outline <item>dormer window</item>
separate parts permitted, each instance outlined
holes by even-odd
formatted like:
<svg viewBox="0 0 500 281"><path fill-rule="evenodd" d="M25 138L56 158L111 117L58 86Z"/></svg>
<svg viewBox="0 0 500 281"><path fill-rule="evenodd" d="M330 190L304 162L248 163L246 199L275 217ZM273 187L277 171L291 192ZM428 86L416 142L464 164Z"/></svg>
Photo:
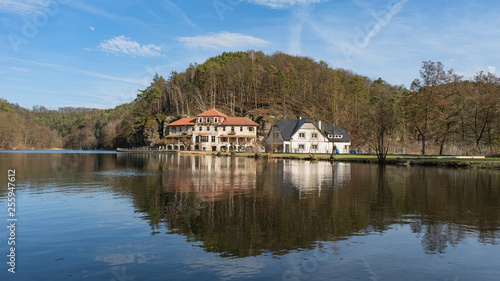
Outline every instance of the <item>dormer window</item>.
<svg viewBox="0 0 500 281"><path fill-rule="evenodd" d="M335 134L334 138L336 139L340 139L344 136L341 134Z"/></svg>
<svg viewBox="0 0 500 281"><path fill-rule="evenodd" d="M332 134L328 134L328 138L333 138L333 135Z"/></svg>
<svg viewBox="0 0 500 281"><path fill-rule="evenodd" d="M203 123L203 117L199 117L198 119L198 123Z"/></svg>
<svg viewBox="0 0 500 281"><path fill-rule="evenodd" d="M214 123L218 123L219 122L218 117L214 117L213 121L214 119Z"/></svg>

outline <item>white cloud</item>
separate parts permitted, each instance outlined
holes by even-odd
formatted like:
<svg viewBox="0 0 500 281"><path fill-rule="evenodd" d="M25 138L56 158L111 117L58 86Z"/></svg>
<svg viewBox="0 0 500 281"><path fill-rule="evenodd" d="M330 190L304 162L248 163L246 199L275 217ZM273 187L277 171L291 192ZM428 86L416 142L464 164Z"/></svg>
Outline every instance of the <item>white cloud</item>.
<svg viewBox="0 0 500 281"><path fill-rule="evenodd" d="M91 31L94 31L96 29L92 26L89 27Z"/></svg>
<svg viewBox="0 0 500 281"><path fill-rule="evenodd" d="M208 35L202 35L191 37L182 37L178 38L179 41L185 43L188 47L193 48L227 49L249 48L252 47L260 47L271 43L262 39L250 36L237 33L223 32L219 33L211 33Z"/></svg>
<svg viewBox="0 0 500 281"><path fill-rule="evenodd" d="M256 4L261 5L267 6L276 9L281 9L290 7L296 5L305 5L323 2L325 0L245 0L245 1Z"/></svg>
<svg viewBox="0 0 500 281"><path fill-rule="evenodd" d="M10 69L17 71L26 72L30 72L30 70L24 68L16 67L10 67Z"/></svg>
<svg viewBox="0 0 500 281"><path fill-rule="evenodd" d="M152 44L146 45L142 45L134 40L133 42L130 38L123 36L118 36L108 40L102 41L97 48L102 51L113 54L120 54L145 57L162 56L161 52L163 49L163 47Z"/></svg>
<svg viewBox="0 0 500 281"><path fill-rule="evenodd" d="M488 66L487 68L489 73L495 74L496 68L495 66Z"/></svg>
<svg viewBox="0 0 500 281"><path fill-rule="evenodd" d="M0 13L2 12L7 13L25 16L30 15L36 12L44 11L50 8L52 1L48 0L0 0Z"/></svg>

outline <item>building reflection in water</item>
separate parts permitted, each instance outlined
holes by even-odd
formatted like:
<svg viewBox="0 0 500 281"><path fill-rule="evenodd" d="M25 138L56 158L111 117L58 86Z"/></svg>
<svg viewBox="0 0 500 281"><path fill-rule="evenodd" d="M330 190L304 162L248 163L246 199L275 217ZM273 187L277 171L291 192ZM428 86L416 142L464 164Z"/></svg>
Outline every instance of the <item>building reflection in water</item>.
<svg viewBox="0 0 500 281"><path fill-rule="evenodd" d="M317 161L313 162L307 161L297 161L283 160L283 173L285 184L289 184L302 193L321 192L322 189L334 187L337 188L341 188L346 186L350 180L351 176L351 170L350 172L351 165L347 163L332 163L324 161Z"/></svg>
<svg viewBox="0 0 500 281"><path fill-rule="evenodd" d="M457 247L471 239L490 244L498 244L500 240L500 177L499 171L390 166L382 167L377 165L259 159L236 157L215 157L203 155L139 154L32 153L28 155L20 153L5 156L9 161L0 161L0 168L30 171L23 175L24 189L41 194L52 192L90 193L105 192L120 198L129 198L141 217L149 222L153 234L175 233L183 235L207 251L226 256L241 257L266 253L281 254L296 250L313 248L321 242L348 239L354 235L382 234L396 225L406 226L420 242L425 254L445 253L450 246ZM6 188L0 194L5 196Z"/></svg>
<svg viewBox="0 0 500 281"><path fill-rule="evenodd" d="M257 163L254 159L239 157L223 157L201 156L190 155L179 157L167 158L167 168L164 175L162 185L170 189L170 191L192 193L202 201L215 201L232 196L247 194L257 187Z"/></svg>
<svg viewBox="0 0 500 281"><path fill-rule="evenodd" d="M286 253L292 250L314 248L318 241L331 241L348 238L353 235L366 235L386 232L395 224L406 225L420 238L424 251L429 254L444 253L447 247L457 245L468 239L474 238L484 243L498 243L500 230L500 185L497 171L487 171L393 166L381 167L377 165L277 160L258 160L240 157L184 156L167 155L142 157L128 155L118 159L119 166L140 168L144 173L154 173L155 176L133 177L130 182L119 184L123 186L128 185L138 210L146 214L154 233L163 233L162 229L167 228L169 233L183 234L190 241L198 241L206 251L218 253L223 256L241 257L269 252L276 254Z"/></svg>

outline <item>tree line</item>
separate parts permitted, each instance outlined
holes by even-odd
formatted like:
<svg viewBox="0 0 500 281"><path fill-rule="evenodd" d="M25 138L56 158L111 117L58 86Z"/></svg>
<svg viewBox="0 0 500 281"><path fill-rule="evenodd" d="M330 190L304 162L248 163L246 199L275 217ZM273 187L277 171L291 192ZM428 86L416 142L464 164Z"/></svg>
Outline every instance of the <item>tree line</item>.
<svg viewBox="0 0 500 281"><path fill-rule="evenodd" d="M424 61L418 77L408 89L400 85L391 85L380 78L375 80L344 69L330 67L327 63L306 57L293 56L278 52L269 56L259 51L225 52L200 64L192 64L183 72L171 72L167 78L157 74L147 88L140 91L133 102L106 110L75 108L61 108L57 110L48 110L41 105L30 110L20 109L14 106L13 114L21 115L23 122L37 128L48 128L50 132L56 132L57 138L53 143L72 149L114 148L120 146L134 146L151 145L159 141L158 127L177 118L194 115L214 107L230 115L248 117L260 123L260 134L265 135L265 128L282 118L295 118L302 117L335 124L347 130L353 140L352 147L360 148L365 152L376 152L383 162L387 153L458 154L498 154L500 143L500 80L495 74L480 72L470 79L465 79L452 70L446 70L441 62ZM2 143L2 148L9 147Z"/></svg>

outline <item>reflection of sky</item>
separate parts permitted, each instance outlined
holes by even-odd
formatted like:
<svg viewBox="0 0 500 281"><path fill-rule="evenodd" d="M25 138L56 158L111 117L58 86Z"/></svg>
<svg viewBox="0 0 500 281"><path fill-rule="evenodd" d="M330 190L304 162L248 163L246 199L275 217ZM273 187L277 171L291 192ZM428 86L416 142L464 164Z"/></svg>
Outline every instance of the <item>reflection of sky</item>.
<svg viewBox="0 0 500 281"><path fill-rule="evenodd" d="M110 177L126 177L145 176L152 176L156 174L152 173L146 173L139 170L127 169L119 169L121 170L117 170L103 171L96 172L93 174L97 176Z"/></svg>
<svg viewBox="0 0 500 281"><path fill-rule="evenodd" d="M316 250L305 250L289 254L285 258L284 280L405 280L409 281L432 280L497 280L500 273L500 266L490 267L494 264L500 265L498 261L499 246L486 246L475 240L469 240L458 247L448 247L444 253L437 255L425 255L418 235L413 233L409 225L395 225L383 233L372 233L361 236L353 236L346 240L322 243L324 248L331 249L320 253Z"/></svg>
<svg viewBox="0 0 500 281"><path fill-rule="evenodd" d="M227 280L243 278L248 278L258 273L267 266L263 259L255 257L249 257L234 259L222 259L219 257L207 255L203 257L199 257L188 260L185 261L185 265L193 269L198 270L213 272L217 274L221 280Z"/></svg>
<svg viewBox="0 0 500 281"><path fill-rule="evenodd" d="M64 177L23 180L23 174L19 173L17 196L19 225L18 233L20 264L18 280L110 280L123 269L128 276L135 276L135 280L241 280L281 280L286 271L308 277L299 280L405 280L498 280L500 269L498 240L482 243L478 229L465 229L444 221L428 226L429 222L417 222L417 216L404 216L396 223L389 224L384 232L376 232L370 229L334 242L319 242L335 250L319 257L311 250L302 249L276 257L266 254L253 257L237 258L222 258L220 254L207 252L197 243L189 242L189 238L169 232L167 228L157 229L158 235L151 235L152 230L148 220L142 219L143 215L130 197L135 194L124 194L115 191L120 181L104 181L102 178L128 176L132 170L116 168L116 172L103 173L101 177L74 177L71 173ZM314 188L332 181L339 187L351 180L350 164L321 162L283 162L286 181L299 188ZM211 165L210 171L205 162L198 162L207 173L198 182L220 169L220 178L226 169ZM240 173L251 181L250 175L256 171L246 169ZM10 280L5 270L0 272L0 280ZM0 236L7 237L7 228L1 227ZM0 203L6 207L6 200L2 197Z"/></svg>
<svg viewBox="0 0 500 281"><path fill-rule="evenodd" d="M108 263L110 266L121 265L132 263L138 263L140 264L145 263L155 258L154 256L149 256L145 254L141 253L129 254L124 254L116 253L118 254L100 255L99 255L95 257L95 261Z"/></svg>

